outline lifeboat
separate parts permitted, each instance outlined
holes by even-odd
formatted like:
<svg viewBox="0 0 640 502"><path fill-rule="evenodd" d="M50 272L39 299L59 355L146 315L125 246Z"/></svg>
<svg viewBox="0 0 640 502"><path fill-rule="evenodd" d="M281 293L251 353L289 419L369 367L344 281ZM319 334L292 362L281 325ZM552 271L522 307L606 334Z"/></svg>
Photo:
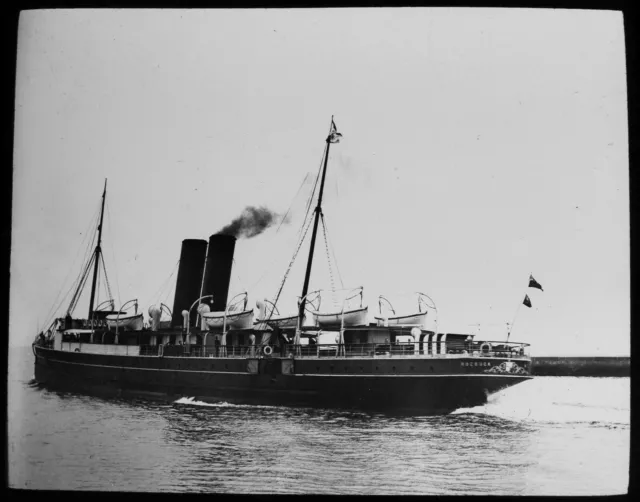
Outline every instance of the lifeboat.
<svg viewBox="0 0 640 502"><path fill-rule="evenodd" d="M351 310L346 310L342 312L326 313L313 311L312 313L318 327L324 327L340 325L344 322L344 326L362 326L367 324L368 307L364 307Z"/></svg>
<svg viewBox="0 0 640 502"><path fill-rule="evenodd" d="M367 325L368 306L364 306L362 302L363 294L362 287L358 287L350 291L356 293L344 299L342 303L343 307L340 311L328 312L320 312L317 309L311 312L315 320L315 324L320 328L332 326L360 326ZM360 297L360 306L357 308L344 308L345 303L356 297Z"/></svg>
<svg viewBox="0 0 640 502"><path fill-rule="evenodd" d="M387 326L423 326L426 321L427 312L421 312L423 313L418 313L401 316L387 317L374 317L378 322L378 324L382 324L386 323Z"/></svg>
<svg viewBox="0 0 640 502"><path fill-rule="evenodd" d="M277 327L281 329L296 329L298 321L298 316L294 315L295 316L283 317L272 317L265 321L270 327L275 328Z"/></svg>
<svg viewBox="0 0 640 502"><path fill-rule="evenodd" d="M247 329L253 326L254 311L251 309L238 312L226 312L226 329ZM225 326L225 312L220 311L218 312L213 312L203 313L202 317L209 329L220 330Z"/></svg>
<svg viewBox="0 0 640 502"><path fill-rule="evenodd" d="M143 328L143 313L138 314L133 314L117 315L112 314L106 316L106 322L109 329L116 329L126 331L141 331Z"/></svg>
<svg viewBox="0 0 640 502"><path fill-rule="evenodd" d="M255 323L257 324L263 322L272 328L289 329L296 329L298 326L298 315L282 316L275 305L270 301L265 299L263 304L264 306L264 312L260 310L260 319L256 319ZM311 316L312 323L311 326L308 322L309 318L304 324L304 326L309 326L316 327L316 321L315 316ZM306 308L307 312L312 312L312 311ZM260 304L258 306L260 309Z"/></svg>
<svg viewBox="0 0 640 502"><path fill-rule="evenodd" d="M202 318L208 329L214 330L231 329L248 329L252 328L253 324L254 313L253 309L247 309L248 296L247 293L242 293L232 298L225 311L207 312L202 312ZM234 301L240 296L244 297L243 300Z"/></svg>
<svg viewBox="0 0 640 502"><path fill-rule="evenodd" d="M376 316L375 318L379 326L416 326L421 327L425 325L428 312L427 309L423 311L423 307L435 308L435 304L431 301L431 304L426 301L427 299L431 300L428 296L422 293L416 293L418 298L418 310L419 311L402 315L397 315L395 310L388 299L381 295L379 298L379 302L380 316ZM390 316L383 316L383 304L385 304L387 309L393 314Z"/></svg>

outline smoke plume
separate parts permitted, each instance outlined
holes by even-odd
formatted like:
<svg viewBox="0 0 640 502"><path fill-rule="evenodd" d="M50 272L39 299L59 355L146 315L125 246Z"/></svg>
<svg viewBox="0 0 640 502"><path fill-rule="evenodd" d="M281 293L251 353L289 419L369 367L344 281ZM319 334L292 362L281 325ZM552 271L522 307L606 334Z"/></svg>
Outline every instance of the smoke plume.
<svg viewBox="0 0 640 502"><path fill-rule="evenodd" d="M279 215L263 206L258 208L251 206L247 206L243 211L241 215L233 220L233 221L217 232L217 234L230 235L239 238L251 238L260 234L268 228L276 223L276 219Z"/></svg>

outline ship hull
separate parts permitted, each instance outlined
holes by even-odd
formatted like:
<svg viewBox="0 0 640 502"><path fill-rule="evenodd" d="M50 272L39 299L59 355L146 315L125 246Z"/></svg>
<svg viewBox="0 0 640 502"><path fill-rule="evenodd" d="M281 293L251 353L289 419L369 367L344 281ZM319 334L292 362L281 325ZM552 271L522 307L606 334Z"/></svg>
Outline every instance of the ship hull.
<svg viewBox="0 0 640 502"><path fill-rule="evenodd" d="M296 361L276 358L266 359L115 356L68 352L36 347L35 380L47 388L100 395L146 396L169 400L187 397L206 402L224 401L229 403L373 410L405 414L444 414L459 408L484 404L490 394L532 378L526 375L448 373L426 375L394 374L336 374L301 372L309 370L316 364L311 360L293 370ZM359 360L350 360L348 364L358 367ZM248 371L248 365L253 365L254 373ZM334 363L345 363L334 359Z"/></svg>

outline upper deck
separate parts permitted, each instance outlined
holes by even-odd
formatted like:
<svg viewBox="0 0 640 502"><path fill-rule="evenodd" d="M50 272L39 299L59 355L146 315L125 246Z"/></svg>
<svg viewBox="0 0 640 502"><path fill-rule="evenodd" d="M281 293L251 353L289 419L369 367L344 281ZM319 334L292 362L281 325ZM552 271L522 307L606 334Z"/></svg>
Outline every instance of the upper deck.
<svg viewBox="0 0 640 502"><path fill-rule="evenodd" d="M185 357L246 358L281 357L302 359L351 358L392 358L396 359L473 358L477 357L530 360L529 343L516 342L476 340L473 334L439 333L414 327L387 327L372 325L348 328L342 331L322 330L306 328L302 333L297 344L292 330L278 330L272 333L262 333L249 329L228 331L224 337L221 333L198 330L187 333L177 330L160 330L122 331L118 334L108 330L73 330L57 331L55 339L45 345L58 350L110 355Z"/></svg>

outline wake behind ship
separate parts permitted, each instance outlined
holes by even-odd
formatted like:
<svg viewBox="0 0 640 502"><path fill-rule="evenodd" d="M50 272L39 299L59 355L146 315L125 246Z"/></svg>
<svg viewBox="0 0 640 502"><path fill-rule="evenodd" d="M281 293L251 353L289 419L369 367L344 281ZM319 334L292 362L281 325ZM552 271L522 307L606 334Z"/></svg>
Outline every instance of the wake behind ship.
<svg viewBox="0 0 640 502"><path fill-rule="evenodd" d="M166 399L192 397L201 401L379 410L413 414L438 414L485 403L490 394L532 378L528 343L501 341L479 341L470 333L444 333L437 331L437 309L428 294L415 293L416 309L397 313L390 300L381 295L378 302L380 311L374 322L368 321L368 306L363 304L362 288L330 291L343 299L335 306L321 309L324 291L308 291L319 224L324 225L322 198L330 147L341 139L332 119L317 184L311 196L318 203L302 229L313 227L303 287L293 312L283 316L277 308L281 287L274 300L257 301L255 310L248 306L247 292L228 298L236 236L223 233L213 234L209 240L185 239L182 243L173 309L162 303L150 306L148 326L134 299L116 309L112 298L94 307L101 254L101 243L106 185L103 194L95 251L83 269L66 315L55 318L46 331L40 332L33 344L36 382L51 388L75 389L84 392L150 396ZM92 269L93 275L88 316L84 319L73 318L73 309ZM426 319L436 315L436 329L426 329Z"/></svg>

